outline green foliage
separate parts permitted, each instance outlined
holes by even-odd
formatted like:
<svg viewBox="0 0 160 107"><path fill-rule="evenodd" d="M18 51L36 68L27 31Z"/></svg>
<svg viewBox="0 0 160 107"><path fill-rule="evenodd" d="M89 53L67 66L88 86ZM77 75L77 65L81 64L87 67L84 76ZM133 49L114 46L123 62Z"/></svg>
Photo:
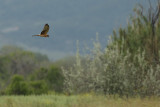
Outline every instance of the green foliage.
<svg viewBox="0 0 160 107"><path fill-rule="evenodd" d="M11 83L8 87L7 92L7 94L22 95L26 95L30 94L30 92L27 82L25 82L23 77L19 75L14 75L11 81Z"/></svg>
<svg viewBox="0 0 160 107"><path fill-rule="evenodd" d="M56 66L51 66L51 64L47 57L38 53L34 53L29 51L24 50L21 48L14 46L4 46L0 51L0 65L1 63L0 72L0 88L1 94L5 94L5 88L7 88L7 94L18 94L16 95L23 94L25 95L30 94L40 94L47 93L48 90L53 90L57 92L62 92L63 90L63 82L64 78L61 71L60 67ZM17 74L21 75L21 77L15 76L11 76ZM30 79L29 77L30 75Z"/></svg>
<svg viewBox="0 0 160 107"><path fill-rule="evenodd" d="M49 69L48 73L46 78L47 78L48 83L51 89L55 89L53 90L57 92L62 92L63 90L63 85L64 77L63 76L60 68L53 66L52 65Z"/></svg>
<svg viewBox="0 0 160 107"><path fill-rule="evenodd" d="M16 46L5 46L1 48L0 53L0 84L0 88L1 92L2 90L4 91L7 86L8 88L8 86L11 81L12 75L19 74L25 77L26 78L31 74L37 69L44 66L47 67L47 65L50 65L50 61L48 59L45 55L41 55L40 53L34 53L30 51L23 50L23 49Z"/></svg>
<svg viewBox="0 0 160 107"><path fill-rule="evenodd" d="M118 46L119 51L125 55L127 54L127 50L128 51L132 54L131 57L132 61L133 56L136 55L139 50L142 52L145 51L145 58L148 63L152 64L159 63L159 56L158 52L160 48L160 42L158 42L160 39L159 31L160 27L159 15L159 9L158 9L160 4L158 3L157 3L158 5L154 8L157 8L157 10L154 10L151 6L145 13L145 10L142 5L139 4L134 10L135 14L134 16L131 16L130 20L126 28L119 28L119 32L113 31L113 44L117 44Z"/></svg>
<svg viewBox="0 0 160 107"><path fill-rule="evenodd" d="M6 66L8 63L8 59L6 57L2 56L0 56L0 66L1 64L0 69L0 79L1 81L6 80L7 76L9 75L7 71L6 73L6 67L8 66Z"/></svg>
<svg viewBox="0 0 160 107"><path fill-rule="evenodd" d="M75 56L70 58L66 60L61 60L51 64L46 56L26 51L20 48L14 47L3 47L0 51L0 78L0 89L5 89L6 86L7 88L6 92L8 94L23 95L34 94L38 95L43 94L50 92L65 92L68 94L75 94L92 92L111 95L126 96L160 96L160 68L159 57L160 43L158 42L160 39L160 21L158 21L153 25L152 19L149 18L148 15L143 15L141 9L136 8L135 11L136 12L135 16L132 16L126 28L120 28L117 33L114 29L112 38L107 47L103 50L98 40L98 35L95 42L93 42L93 49L87 50L86 54L80 54L77 41L77 52ZM14 75L10 82L9 80L11 76ZM0 94L5 94L3 90L2 90ZM15 75L13 74L21 74L22 75ZM62 69L59 68L63 65Z"/></svg>
<svg viewBox="0 0 160 107"><path fill-rule="evenodd" d="M65 76L64 86L64 90L68 93L74 94L81 93L85 93L94 91L94 92L107 94L123 96L151 96L156 95L154 96L159 96L160 84L160 78L159 80L160 74L160 66L158 63L156 66L148 65L148 63L145 58L145 52L141 52L139 49L137 52L133 57L133 60L129 60L133 54L128 51L126 51L126 55L122 54L124 53L119 53L119 49L118 45L112 45L112 48L108 47L104 50L103 51L100 47L100 43L98 41L94 43L94 47L91 51L91 53L86 55L84 59L86 60L82 63L82 59L81 59L79 51L77 51L77 56L75 65L69 69L63 68L64 78Z"/></svg>
<svg viewBox="0 0 160 107"><path fill-rule="evenodd" d="M99 41L93 43L94 47L89 54L84 56L84 62L80 56L79 49L77 49L76 59L76 63L71 67L69 69L64 67L63 71L65 79L64 84L66 93L82 93L93 92L91 91L107 94L123 96L134 96L138 95L142 97L145 96L160 96L160 72L159 57L160 53L157 52L160 50L160 42L158 42L160 39L160 32L159 28L160 23L159 19L158 22L153 24L153 19L149 19L148 15L143 15L143 10L141 14L139 9L135 9L136 15L131 17L130 22L126 28L119 28L119 32L113 31L113 37L106 48L102 51ZM153 15L154 13L152 9Z"/></svg>
<svg viewBox="0 0 160 107"><path fill-rule="evenodd" d="M43 67L39 69L38 69L32 74L31 74L30 78L32 81L35 80L45 80L48 72L48 69Z"/></svg>
<svg viewBox="0 0 160 107"><path fill-rule="evenodd" d="M101 46L97 37L97 41L95 42L94 43L94 49L90 51L92 52L89 54L87 54L83 57L81 57L79 51L79 47L77 50L76 59L76 63L72 66L69 69L64 67L62 68L64 77L65 77L64 84L64 91L68 93L75 94L81 93L85 93L95 91L93 92L98 92L102 93L103 91L103 86L105 81L104 80L105 76L104 74L105 70L105 66L101 58L103 59L103 53L101 50Z"/></svg>
<svg viewBox="0 0 160 107"><path fill-rule="evenodd" d="M23 76L18 75L14 75L12 78L10 85L7 87L6 94L13 95L22 95L37 94L35 95L39 94L37 95L42 94L44 94L48 92L48 87L46 82L41 80L42 81L38 80L40 81L30 81L32 82L26 81L24 80Z"/></svg>
<svg viewBox="0 0 160 107"><path fill-rule="evenodd" d="M128 99L125 97L121 98L117 96L112 96L94 95L90 94L86 93L88 94L74 95L69 96L63 95L42 95L18 96L1 96L0 99L0 106L3 107L147 107L159 107L160 103L160 98L158 97L153 97L141 99L138 97L132 98L128 98Z"/></svg>
<svg viewBox="0 0 160 107"><path fill-rule="evenodd" d="M35 57L39 63L39 61L49 61L48 57L45 55L39 54L41 53L37 53L36 52Z"/></svg>
<svg viewBox="0 0 160 107"><path fill-rule="evenodd" d="M32 81L29 83L29 87L31 91L31 94L37 94L35 95L44 94L48 92L48 87L45 81L39 81L41 80L37 81Z"/></svg>
<svg viewBox="0 0 160 107"><path fill-rule="evenodd" d="M9 74L14 74L12 75L16 74L27 75L31 73L36 69L39 68L38 65L41 66L45 66L48 62L49 64L49 60L45 57L47 56L44 56L38 53L34 53L29 51L24 50L21 48L14 46L4 46L0 51L1 54L0 54L3 59L5 58L5 60L1 63L5 63L3 62L7 61L6 68L5 66L5 71L9 72Z"/></svg>
<svg viewBox="0 0 160 107"><path fill-rule="evenodd" d="M63 82L64 78L62 74L61 69L55 66L51 66L48 68L43 68L43 67L39 69L34 73L31 75L30 79L33 80L44 80L47 84L49 88L50 89L51 89L57 92L62 92L63 88Z"/></svg>

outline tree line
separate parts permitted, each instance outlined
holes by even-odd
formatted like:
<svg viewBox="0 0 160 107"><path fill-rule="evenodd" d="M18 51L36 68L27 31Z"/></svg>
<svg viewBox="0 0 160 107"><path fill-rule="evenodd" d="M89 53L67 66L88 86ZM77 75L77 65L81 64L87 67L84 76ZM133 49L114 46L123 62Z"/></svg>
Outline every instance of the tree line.
<svg viewBox="0 0 160 107"><path fill-rule="evenodd" d="M1 94L7 94L11 95L12 94L21 95L38 94L42 94L47 93L51 90L58 93L58 92L62 92L63 80L63 76L60 67L59 68L56 64L55 66L51 61L49 61L48 57L39 53L34 53L15 46L5 46L1 48L0 53L0 65L1 63L0 70L0 90Z"/></svg>

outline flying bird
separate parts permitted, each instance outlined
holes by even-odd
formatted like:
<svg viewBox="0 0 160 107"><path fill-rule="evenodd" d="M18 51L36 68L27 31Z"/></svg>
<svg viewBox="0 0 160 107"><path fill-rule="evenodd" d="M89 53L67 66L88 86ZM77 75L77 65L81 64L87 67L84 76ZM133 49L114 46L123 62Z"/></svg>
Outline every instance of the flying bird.
<svg viewBox="0 0 160 107"><path fill-rule="evenodd" d="M41 30L41 34L36 35L32 35L34 36L47 37L49 37L49 35L47 34L49 30L49 25L47 24L46 23L42 31Z"/></svg>

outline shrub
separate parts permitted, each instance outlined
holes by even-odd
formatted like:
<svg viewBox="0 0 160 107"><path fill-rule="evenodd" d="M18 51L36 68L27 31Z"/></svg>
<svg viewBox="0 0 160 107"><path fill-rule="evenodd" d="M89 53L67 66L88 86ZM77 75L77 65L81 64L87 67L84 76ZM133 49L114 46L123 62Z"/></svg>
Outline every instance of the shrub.
<svg viewBox="0 0 160 107"><path fill-rule="evenodd" d="M83 56L85 57L81 57L79 52L79 48L77 48L76 61L76 62L73 66L68 69L67 69L63 67L62 68L63 73L65 78L64 83L64 91L68 92L66 93L71 93L75 94L80 93L84 93L93 91L98 92L102 92L104 86L105 80L105 74L104 76L105 70L105 66L103 62L103 60L101 60L102 56L103 56L103 52L101 50L101 46L97 37L97 41L95 42L94 43L94 49L90 51L92 52L89 54Z"/></svg>
<svg viewBox="0 0 160 107"><path fill-rule="evenodd" d="M14 75L12 78L11 83L8 87L7 90L7 94L20 95L26 95L30 94L30 92L27 82L25 82L23 77L19 75Z"/></svg>
<svg viewBox="0 0 160 107"><path fill-rule="evenodd" d="M158 40L160 40L159 31L160 21L158 20L160 11L159 9L160 5L159 1L155 11L152 7L150 3L148 14L144 15L143 6L139 5L139 8L135 9L136 14L130 20L128 25L125 29L120 28L118 34L113 30L113 37L106 48L103 51L99 42L98 41L93 43L94 47L89 54L83 55L83 57L79 54L79 50L77 47L76 62L74 65L69 68L62 68L65 79L64 82L64 88L66 92L71 93L84 93L92 91L97 92L108 94L117 94L121 96L125 95L128 96L133 96L137 95L144 96L151 96L153 95L160 96L160 62L159 53L160 47L159 49L160 44L159 44Z"/></svg>
<svg viewBox="0 0 160 107"><path fill-rule="evenodd" d="M62 92L63 90L63 84L64 78L63 76L60 68L56 66L53 65L48 68L43 68L43 67L37 70L37 72L36 70L34 74L32 74L30 79L33 81L37 81L42 80L46 83L49 89L50 90L54 90L56 92Z"/></svg>
<svg viewBox="0 0 160 107"><path fill-rule="evenodd" d="M29 85L30 87L31 93L34 94L39 95L40 94L44 94L48 92L48 87L46 83L44 82L46 81L32 81L32 83L31 81Z"/></svg>
<svg viewBox="0 0 160 107"><path fill-rule="evenodd" d="M90 54L85 56L83 62L82 61L82 57L80 57L80 54L78 49L76 57L77 56L75 65L69 69L63 68L62 68L64 75L65 78L64 83L64 90L68 93L83 93L90 92L92 91L97 93L112 94L112 95L117 94L121 96L133 96L137 95L144 96L150 96L154 95L159 96L160 90L160 78L159 80L160 74L160 66L159 64L152 66L153 65L148 65L148 63L145 59L145 52L138 51L136 52L138 53L133 56L133 60L130 59L132 53L128 52L127 50L125 57L123 53L119 53L119 50L117 45L113 45L112 48L108 47L103 51L100 47L100 43L95 41L94 46L94 47Z"/></svg>
<svg viewBox="0 0 160 107"><path fill-rule="evenodd" d="M46 78L49 85L50 89L52 89L56 92L62 92L63 90L63 85L64 77L63 76L60 68L53 66L52 65L49 69L48 73Z"/></svg>

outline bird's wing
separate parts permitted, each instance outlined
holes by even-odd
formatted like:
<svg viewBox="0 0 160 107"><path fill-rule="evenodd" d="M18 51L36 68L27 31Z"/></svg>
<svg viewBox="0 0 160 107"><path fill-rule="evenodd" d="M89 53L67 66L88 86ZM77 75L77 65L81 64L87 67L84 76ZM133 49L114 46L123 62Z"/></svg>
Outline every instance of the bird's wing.
<svg viewBox="0 0 160 107"><path fill-rule="evenodd" d="M46 34L48 33L49 29L49 25L47 24L46 23L41 33L41 35Z"/></svg>

